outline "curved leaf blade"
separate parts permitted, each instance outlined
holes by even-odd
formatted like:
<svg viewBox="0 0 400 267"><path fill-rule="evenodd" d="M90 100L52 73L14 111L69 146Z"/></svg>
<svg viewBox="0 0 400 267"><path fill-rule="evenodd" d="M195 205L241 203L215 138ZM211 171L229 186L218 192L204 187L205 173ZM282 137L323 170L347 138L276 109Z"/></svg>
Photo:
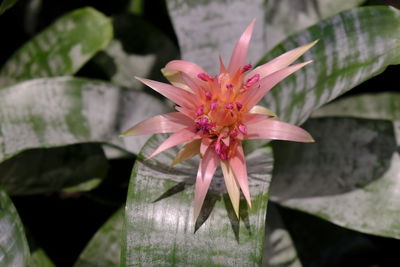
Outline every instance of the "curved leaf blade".
<svg viewBox="0 0 400 267"><path fill-rule="evenodd" d="M241 200L240 223L237 219L229 200L220 170L215 175L200 216L204 221L193 223L193 202L194 194L193 185L197 168L198 160L192 159L174 167L170 165L179 149L175 148L162 153L151 160L138 159L135 164L131 178L125 211L125 238L122 250L122 266L142 265L175 266L211 266L215 265L244 266L261 264L263 252L263 247L266 209L268 200L269 175L272 165L272 158L267 148L262 149L247 157L250 182L250 190L253 200L253 205L251 209L246 209L245 200ZM150 139L143 149L139 157L144 158L150 155L165 137L158 135Z"/></svg>
<svg viewBox="0 0 400 267"><path fill-rule="evenodd" d="M27 149L56 147L79 143L92 142L106 142L134 153L138 151L147 138L146 136L139 138L119 138L118 135L143 118L162 113L166 110L166 106L160 101L142 92L122 89L103 82L67 77L45 78L28 81L0 90L0 118L2 122L0 126L0 162L5 160Z"/></svg>
<svg viewBox="0 0 400 267"><path fill-rule="evenodd" d="M297 46L319 39L320 41L308 52L303 56L303 60L313 60L314 62L301 70L295 73L276 86L260 103L275 112L281 120L295 124L299 124L305 121L313 111L364 81L380 73L389 65L400 63L400 35L400 11L390 7L381 7L366 7L347 11L324 21L288 38L269 53L261 60L261 64Z"/></svg>
<svg viewBox="0 0 400 267"><path fill-rule="evenodd" d="M1 4L0 5L0 15L3 14L3 13L14 5L15 5L18 0L2 0Z"/></svg>
<svg viewBox="0 0 400 267"><path fill-rule="evenodd" d="M381 92L383 93L371 94L364 94L347 97L326 105L316 111L311 116L315 118L326 117L348 117L372 119L393 120L400 120L400 93L392 92Z"/></svg>
<svg viewBox="0 0 400 267"><path fill-rule="evenodd" d="M124 218L124 209L120 208L117 212L114 213L100 229L96 233L83 251L74 265L74 267L87 267L91 266L96 267L115 267L120 266L120 253L121 247L122 233Z"/></svg>
<svg viewBox="0 0 400 267"><path fill-rule="evenodd" d="M5 161L0 164L0 183L9 195L17 195L36 194L59 191L67 187L75 187L75 190L81 190L89 188L83 188L81 183L88 182L95 178L100 182L103 177L107 174L108 166L108 162L101 147L97 144L82 144L70 146L53 148L49 149L36 149L25 151ZM79 184L80 188L76 188Z"/></svg>
<svg viewBox="0 0 400 267"><path fill-rule="evenodd" d="M400 238L399 223L400 214L398 193L400 189L400 158L399 151L400 143L396 139L392 122L383 120L373 120L346 118L311 119L303 126L314 133L315 144L305 147L300 144L278 144L274 147L275 157L274 176L271 194L271 199L278 202L282 205L309 213L344 227L366 233L389 237Z"/></svg>
<svg viewBox="0 0 400 267"><path fill-rule="evenodd" d="M46 29L37 35L31 40L26 43L11 56L0 71L0 87L4 87L25 80L42 77L50 77L67 75L71 75L75 73L96 53L107 46L113 35L112 25L109 18L105 17L103 14L92 8L82 8L67 14L56 21Z"/></svg>
<svg viewBox="0 0 400 267"><path fill-rule="evenodd" d="M5 192L0 188L0 258L0 266L13 266L18 267L27 266L29 259L29 249L26 238L24 232L23 226L16 210L12 202Z"/></svg>
<svg viewBox="0 0 400 267"><path fill-rule="evenodd" d="M250 63L257 62L262 55L288 36L317 22L340 12L357 6L362 0L299 0L295 1L289 0L271 0L267 1L257 0L232 0L228 1L222 0L209 1L209 0L190 1L168 0L167 2L170 16L180 45L182 58L196 63L213 73L218 73L218 56L222 56L227 62L236 41L246 26L253 19L257 20L253 34L248 59Z"/></svg>

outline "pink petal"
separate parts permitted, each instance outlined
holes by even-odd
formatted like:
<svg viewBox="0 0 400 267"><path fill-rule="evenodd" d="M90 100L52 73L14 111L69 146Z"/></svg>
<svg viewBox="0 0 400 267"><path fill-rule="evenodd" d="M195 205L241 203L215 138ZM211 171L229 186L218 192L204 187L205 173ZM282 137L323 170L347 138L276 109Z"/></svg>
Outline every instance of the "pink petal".
<svg viewBox="0 0 400 267"><path fill-rule="evenodd" d="M198 79L197 75L201 73L206 73L206 71L201 67L194 63L188 61L180 60L171 60L165 67L166 70L171 71L179 71L184 73L190 76L190 77L194 79Z"/></svg>
<svg viewBox="0 0 400 267"><path fill-rule="evenodd" d="M194 120L196 117L195 112L191 109L190 109L183 107L179 106L175 106L175 109L186 116L187 117L192 118Z"/></svg>
<svg viewBox="0 0 400 267"><path fill-rule="evenodd" d="M161 94L175 103L181 106L188 107L195 107L197 98L196 99L195 95L187 91L180 88L175 87L171 85L143 78L135 77L135 78L148 86L154 90Z"/></svg>
<svg viewBox="0 0 400 267"><path fill-rule="evenodd" d="M173 134L162 143L148 158L149 159L166 150L170 148L180 144L183 143L200 138L200 136L196 134L192 128L184 128Z"/></svg>
<svg viewBox="0 0 400 267"><path fill-rule="evenodd" d="M207 151L208 148L211 144L213 140L209 138L203 138L201 142L200 149L200 155L203 156L204 156L206 151Z"/></svg>
<svg viewBox="0 0 400 267"><path fill-rule="evenodd" d="M229 165L226 161L221 161L221 167L223 174L226 187L234 210L237 217L239 218L239 214L240 194L240 190L239 186L236 181L235 177Z"/></svg>
<svg viewBox="0 0 400 267"><path fill-rule="evenodd" d="M125 136L134 136L151 134L176 132L193 124L193 120L182 114L177 112L170 113L159 115L153 117L145 120L135 125L120 135Z"/></svg>
<svg viewBox="0 0 400 267"><path fill-rule="evenodd" d="M246 113L242 114L242 123L246 125L252 123L258 122L259 121L264 120L269 118L268 116L264 114L249 113Z"/></svg>
<svg viewBox="0 0 400 267"><path fill-rule="evenodd" d="M243 149L241 145L238 145L236 151L235 155L229 159L229 164L234 174L244 196L250 208L251 206L251 201L248 183L247 169Z"/></svg>
<svg viewBox="0 0 400 267"><path fill-rule="evenodd" d="M309 61L293 65L275 72L266 77L262 79L256 84L249 89L237 99L244 105L249 109L258 103L264 96L268 91L278 83L291 74L306 65L313 61Z"/></svg>
<svg viewBox="0 0 400 267"><path fill-rule="evenodd" d="M243 33L238 42L237 42L232 54L228 68L229 73L232 75L242 67L245 65L249 44L252 35L253 27L254 29L255 20L253 20L247 27L245 31Z"/></svg>
<svg viewBox="0 0 400 267"><path fill-rule="evenodd" d="M215 154L212 148L209 148L206 152L203 159L201 159L197 175L195 187L195 192L194 215L194 220L196 221L200 213L203 204L213 176L218 165L220 161L219 157Z"/></svg>
<svg viewBox="0 0 400 267"><path fill-rule="evenodd" d="M314 142L314 140L308 132L301 128L291 124L276 120L272 119L266 119L255 123L251 123L246 125L248 130L247 139L264 139L283 140L301 142Z"/></svg>
<svg viewBox="0 0 400 267"><path fill-rule="evenodd" d="M289 51L270 61L263 65L259 66L247 74L247 78L251 77L257 74L259 74L261 78L263 78L281 69L285 68L291 64L317 43L319 41L318 40L302 46Z"/></svg>

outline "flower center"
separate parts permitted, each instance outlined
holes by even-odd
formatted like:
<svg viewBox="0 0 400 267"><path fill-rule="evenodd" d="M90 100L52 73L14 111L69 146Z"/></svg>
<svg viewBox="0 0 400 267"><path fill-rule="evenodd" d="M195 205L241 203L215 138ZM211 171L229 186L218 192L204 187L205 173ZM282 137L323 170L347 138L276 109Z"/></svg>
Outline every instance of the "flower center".
<svg viewBox="0 0 400 267"><path fill-rule="evenodd" d="M218 76L212 77L205 73L199 73L198 78L206 82L206 86L202 86L200 94L201 98L201 105L196 108L195 113L196 117L195 122L196 127L195 131L203 135L203 137L212 139L212 145L215 151L223 161L230 158L234 152L238 143L242 140L247 133L247 128L242 122L242 115L247 111L243 104L237 101L238 96L247 90L259 80L260 76L257 74L245 80L245 72L252 68L251 64L246 64L232 76L226 72L221 72Z"/></svg>

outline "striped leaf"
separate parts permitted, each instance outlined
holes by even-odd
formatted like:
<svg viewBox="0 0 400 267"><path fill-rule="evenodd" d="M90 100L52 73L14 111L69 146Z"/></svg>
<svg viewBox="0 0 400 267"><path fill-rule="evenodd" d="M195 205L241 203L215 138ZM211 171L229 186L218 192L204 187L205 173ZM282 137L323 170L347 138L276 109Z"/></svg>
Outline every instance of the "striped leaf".
<svg viewBox="0 0 400 267"><path fill-rule="evenodd" d="M344 12L307 29L289 38L272 50L259 64L277 56L290 49L314 40L320 40L302 59L315 61L289 77L274 88L261 103L277 113L280 119L292 123L298 124L304 122L314 110L364 81L384 71L388 65L400 63L400 11L390 7L366 7Z"/></svg>
<svg viewBox="0 0 400 267"><path fill-rule="evenodd" d="M247 157L251 193L253 201L252 208L247 209L243 198L240 213L241 220L238 221L229 200L220 170L214 176L210 190L206 198L200 217L206 219L198 221L195 225L193 218L193 205L194 193L193 186L198 164L198 158L191 159L171 168L171 164L178 150L177 148L171 149L150 160L145 160L163 140L165 136L156 135L144 147L135 164L131 178L125 211L125 221L124 240L122 250L122 266L132 266L136 265L151 266L214 266L218 265L235 266L251 266L261 264L262 259L266 208L268 200L268 192L272 162L270 151L266 148L256 151L251 155Z"/></svg>
<svg viewBox="0 0 400 267"><path fill-rule="evenodd" d="M67 75L71 75L75 73L97 52L107 46L112 37L112 25L109 18L105 17L103 14L92 8L83 8L67 14L56 21L42 32L26 43L11 56L0 71L0 87L4 87L25 80L42 77L50 77Z"/></svg>
<svg viewBox="0 0 400 267"><path fill-rule="evenodd" d="M366 233L389 237L400 238L400 200L398 196L400 189L400 139L396 139L393 121L347 118L322 118L309 120L304 126L308 131L312 132L317 143L305 146L301 144L285 143L274 144L275 159L274 176L271 194L271 199L278 202L282 205L309 213L344 227Z"/></svg>
<svg viewBox="0 0 400 267"><path fill-rule="evenodd" d="M22 267L27 266L29 259L29 249L22 224L17 212L12 202L5 192L4 190L0 189L0 258L0 266L15 267Z"/></svg>
<svg viewBox="0 0 400 267"><path fill-rule="evenodd" d="M122 233L124 218L124 209L120 208L96 233L83 251L74 265L74 267L115 267L120 266L120 257L121 247Z"/></svg>
<svg viewBox="0 0 400 267"><path fill-rule="evenodd" d="M0 163L24 150L33 148L54 147L78 143L93 142L108 142L132 152L137 151L146 139L118 138L118 135L138 121L149 116L162 113L166 108L159 100L141 92L122 89L103 82L90 81L85 79L65 77L47 78L31 80L0 90L0 118L1 122L0 157Z"/></svg>
<svg viewBox="0 0 400 267"><path fill-rule="evenodd" d="M60 148L56 147L90 142L108 143L133 153L138 151L147 138L118 138L119 134L147 116L163 113L166 109L163 103L155 98L141 92L121 89L106 83L68 77L45 78L28 81L0 90L0 163L4 162L0 167L3 175L0 180L12 194L27 194L58 190L62 187L75 185L81 181L94 178L101 178L107 170L107 165L102 151L94 145L84 147ZM27 152L15 159L8 160L27 149L53 148L52 151L39 151ZM25 168L15 168L23 162L27 163ZM49 163L42 167L42 160Z"/></svg>
<svg viewBox="0 0 400 267"><path fill-rule="evenodd" d="M227 61L236 41L246 26L253 19L257 19L250 48L248 60L253 63L257 62L264 53L291 34L303 29L323 19L356 6L364 1L362 0L274 0L265 1L261 0L217 0L211 1L207 0L193 1L167 0L169 12L180 46L182 58L196 63L212 73L218 73L218 59L220 55Z"/></svg>

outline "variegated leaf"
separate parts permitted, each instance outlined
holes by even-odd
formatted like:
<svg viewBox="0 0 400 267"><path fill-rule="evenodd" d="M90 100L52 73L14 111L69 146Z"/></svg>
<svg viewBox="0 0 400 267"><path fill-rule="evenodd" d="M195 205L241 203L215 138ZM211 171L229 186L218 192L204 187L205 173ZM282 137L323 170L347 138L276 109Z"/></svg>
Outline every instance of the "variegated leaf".
<svg viewBox="0 0 400 267"><path fill-rule="evenodd" d="M107 46L112 37L113 31L111 21L101 13L92 8L83 8L74 11L60 18L47 28L25 44L12 55L5 64L0 71L0 87L4 87L25 80L42 77L50 77L74 74L97 52Z"/></svg>
<svg viewBox="0 0 400 267"><path fill-rule="evenodd" d="M158 135L150 139L143 149L136 162L132 173L127 200L125 218L125 237L122 253L122 266L144 265L149 266L214 266L218 265L235 266L245 266L261 264L262 259L266 208L268 200L269 176L272 165L272 159L267 147L256 151L248 157L248 171L250 178L250 191L253 199L252 208L248 208L242 198L239 222L230 203L220 171L217 171L197 222L193 220L193 205L194 193L193 186L197 170L198 158L193 158L171 168L171 164L178 150L177 148L171 149L150 160L145 160L165 138Z"/></svg>
<svg viewBox="0 0 400 267"><path fill-rule="evenodd" d="M274 143L275 164L271 198L282 205L309 213L344 227L366 233L396 238L400 238L400 202L398 195L400 188L400 143L396 139L392 122L387 120L374 120L347 118L322 118L310 120L303 126L314 135L316 143L311 145L288 143Z"/></svg>
<svg viewBox="0 0 400 267"><path fill-rule="evenodd" d="M29 255L30 257L29 249L22 224L18 214L12 202L5 192L4 190L0 189L0 259L0 266L15 267L25 267L29 261Z"/></svg>

